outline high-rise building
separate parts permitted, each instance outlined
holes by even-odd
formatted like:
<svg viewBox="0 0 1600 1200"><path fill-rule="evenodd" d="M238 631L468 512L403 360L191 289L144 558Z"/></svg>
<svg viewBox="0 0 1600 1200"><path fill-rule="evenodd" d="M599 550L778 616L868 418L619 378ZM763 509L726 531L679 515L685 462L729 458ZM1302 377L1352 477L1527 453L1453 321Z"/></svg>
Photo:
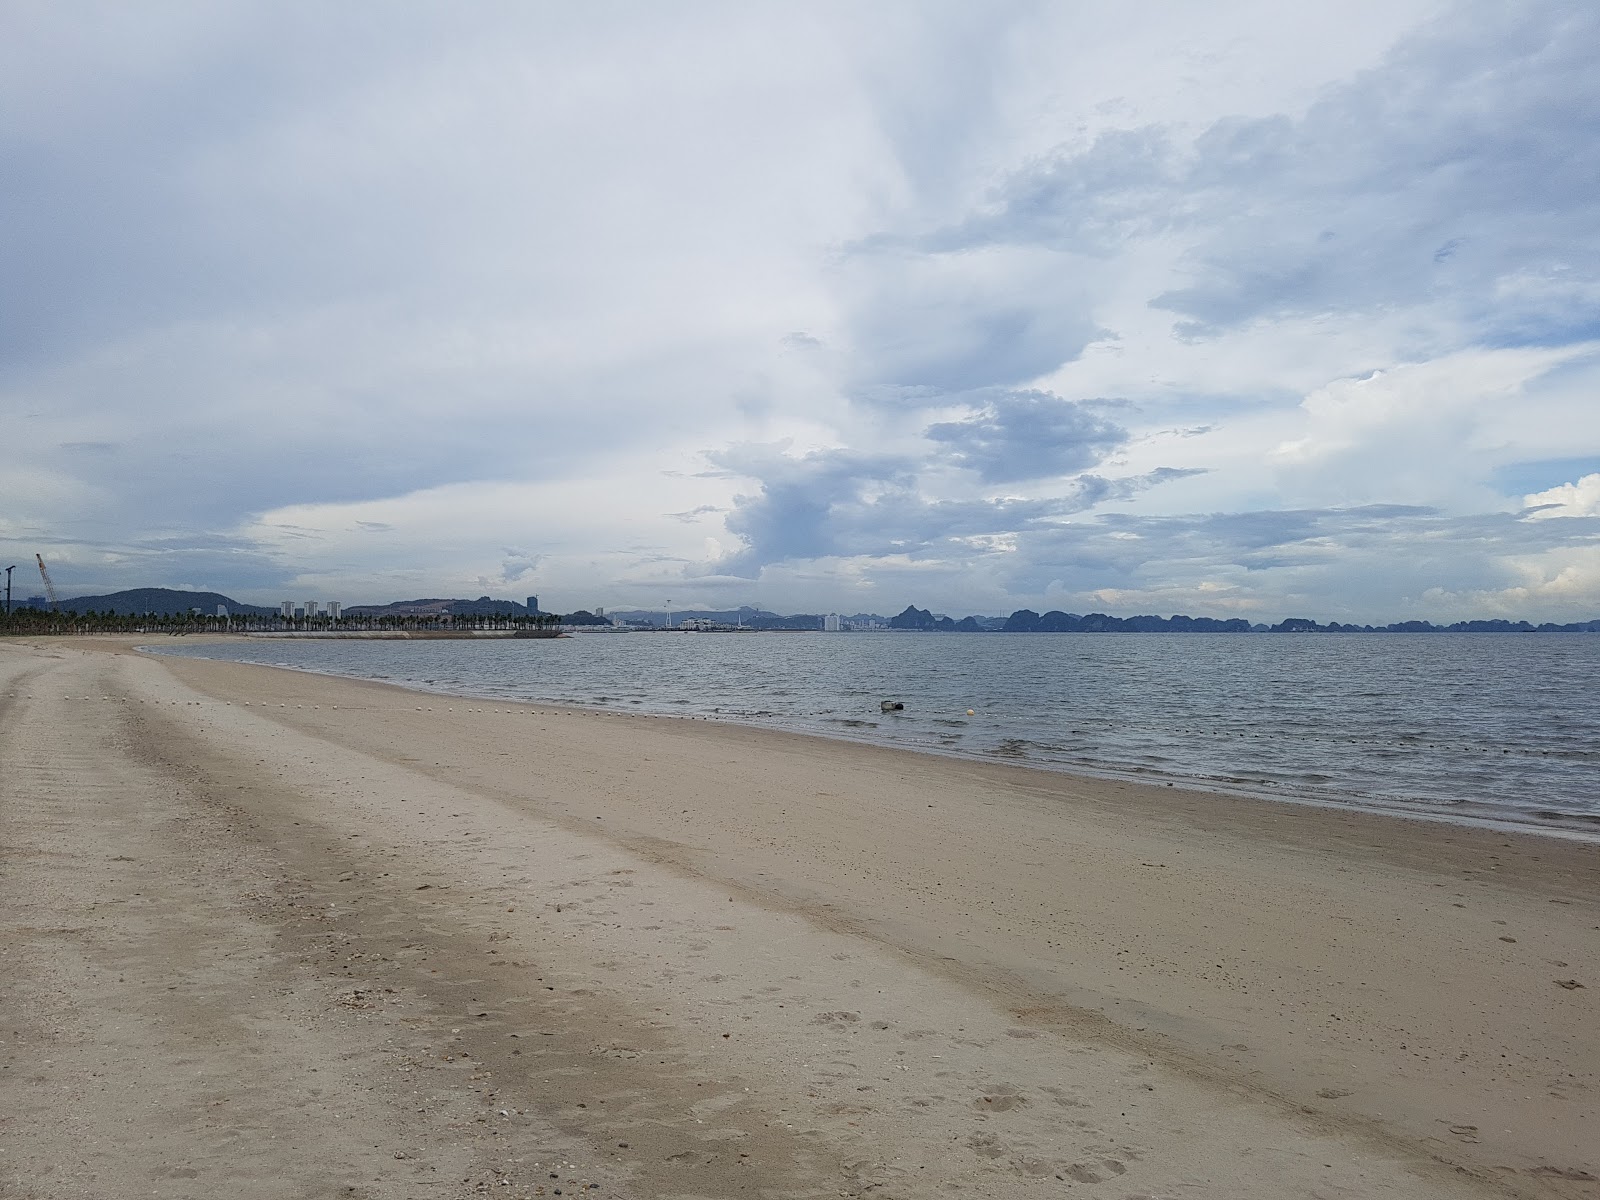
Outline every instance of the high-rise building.
<svg viewBox="0 0 1600 1200"><path fill-rule="evenodd" d="M526 598L526 606L530 614L536 614L540 612L538 597L535 595L531 595Z"/></svg>
<svg viewBox="0 0 1600 1200"><path fill-rule="evenodd" d="M339 601L328 601L326 607L327 616L332 620L337 621L341 619L342 609L342 603Z"/></svg>
<svg viewBox="0 0 1600 1200"><path fill-rule="evenodd" d="M304 608L304 614L307 619L314 618L318 615L318 603L314 600L306 600Z"/></svg>
<svg viewBox="0 0 1600 1200"><path fill-rule="evenodd" d="M218 618L227 619L229 615L227 606L223 604L216 605L216 615Z"/></svg>
<svg viewBox="0 0 1600 1200"><path fill-rule="evenodd" d="M295 615L295 606L293 600L284 600L280 602L280 614L283 619L293 619Z"/></svg>

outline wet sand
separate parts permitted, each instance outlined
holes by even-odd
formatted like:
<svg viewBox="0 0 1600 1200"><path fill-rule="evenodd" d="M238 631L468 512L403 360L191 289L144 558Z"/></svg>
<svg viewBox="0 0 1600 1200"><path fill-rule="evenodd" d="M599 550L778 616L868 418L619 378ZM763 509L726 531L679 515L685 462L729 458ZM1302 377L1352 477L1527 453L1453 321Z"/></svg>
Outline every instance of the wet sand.
<svg viewBox="0 0 1600 1200"><path fill-rule="evenodd" d="M1600 1196L1600 849L1593 844L1057 775L715 724L439 697L258 667L137 655L115 638L0 643L0 1022L0 1196L172 1196L612 1196Z"/></svg>

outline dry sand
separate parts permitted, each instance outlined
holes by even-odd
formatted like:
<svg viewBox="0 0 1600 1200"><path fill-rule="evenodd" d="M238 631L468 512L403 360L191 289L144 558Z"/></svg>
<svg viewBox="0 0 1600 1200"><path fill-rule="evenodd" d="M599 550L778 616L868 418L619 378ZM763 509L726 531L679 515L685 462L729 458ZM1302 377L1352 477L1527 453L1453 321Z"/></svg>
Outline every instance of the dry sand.
<svg viewBox="0 0 1600 1200"><path fill-rule="evenodd" d="M134 655L125 641L80 639L0 645L0 1197L62 1197L849 1196L1331 1197L1600 1196L1600 851L1592 844L1096 781L718 725L439 697L255 667Z"/></svg>

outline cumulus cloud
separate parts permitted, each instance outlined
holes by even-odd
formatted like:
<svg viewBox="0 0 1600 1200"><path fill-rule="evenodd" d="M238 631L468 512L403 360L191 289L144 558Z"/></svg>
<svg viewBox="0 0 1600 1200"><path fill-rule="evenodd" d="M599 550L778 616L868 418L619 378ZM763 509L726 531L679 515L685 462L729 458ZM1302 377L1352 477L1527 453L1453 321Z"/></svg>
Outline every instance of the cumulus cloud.
<svg viewBox="0 0 1600 1200"><path fill-rule="evenodd" d="M1530 517L1537 519L1572 517L1600 517L1600 473L1586 475L1572 483L1560 485L1541 492L1526 495L1523 500Z"/></svg>

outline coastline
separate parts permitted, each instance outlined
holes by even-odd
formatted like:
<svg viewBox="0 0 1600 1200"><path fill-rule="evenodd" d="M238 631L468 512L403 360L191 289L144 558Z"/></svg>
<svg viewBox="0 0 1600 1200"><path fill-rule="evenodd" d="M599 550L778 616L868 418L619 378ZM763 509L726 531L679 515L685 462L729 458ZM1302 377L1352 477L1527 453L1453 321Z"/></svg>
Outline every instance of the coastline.
<svg viewBox="0 0 1600 1200"><path fill-rule="evenodd" d="M605 1073L655 1056L674 1070L631 1085L661 1110L642 1124L714 1155L692 1186L721 1195L752 1170L778 1195L801 1179L850 1194L933 1195L954 1184L978 1196L1107 1184L1118 1195L1592 1195L1600 1033L1600 866L1591 846L1552 838L1109 780L725 724L442 696L328 675L128 652L140 639L98 646L42 639L0 652L8 763L25 776L51 736L134 756L157 780L176 779L265 879L256 911L235 896L236 921L294 941L310 908L282 899L296 889L327 901L349 945L420 927L432 968L391 968L404 954L299 966L312 993L378 971L403 984L375 1007L334 1014L395 1033L404 1009L449 1011L451 980L470 978L497 1035L472 1051L501 1087L611 1175L602 1194L692 1191L687 1162L604 1147L600 1117L577 1110L576 1089L631 1086ZM50 829L85 832L71 777L20 790ZM519 1015L524 973L556 979L576 1010L531 1023ZM566 1047L568 1074L525 1070L506 1047L510 1030ZM54 859L23 860L68 895ZM31 945L55 937L30 917Z"/></svg>
<svg viewBox="0 0 1600 1200"><path fill-rule="evenodd" d="M1378 797L1356 793L1312 789L1279 781L1226 775L1214 775L1080 759L1069 761L1004 754L1000 751L891 740L854 732L849 721L833 726L812 721L766 721L719 709L691 713L667 708L622 708L576 700L498 696L486 691L453 690L416 679L404 679L280 663L251 664L330 678L379 682L423 695L489 702L498 700L563 710L710 722L852 744L905 751L956 761L1007 766L1104 782L1178 788L1187 792L1305 806L1507 833L1532 833L1557 839L1600 844L1600 814L1545 808L1519 809L1482 801L1455 799L1448 805L1433 800L1393 795ZM282 640L290 635L219 635L217 642L246 642L262 636ZM162 644L140 644L141 651L163 656L173 649ZM380 640L408 640L386 633Z"/></svg>

